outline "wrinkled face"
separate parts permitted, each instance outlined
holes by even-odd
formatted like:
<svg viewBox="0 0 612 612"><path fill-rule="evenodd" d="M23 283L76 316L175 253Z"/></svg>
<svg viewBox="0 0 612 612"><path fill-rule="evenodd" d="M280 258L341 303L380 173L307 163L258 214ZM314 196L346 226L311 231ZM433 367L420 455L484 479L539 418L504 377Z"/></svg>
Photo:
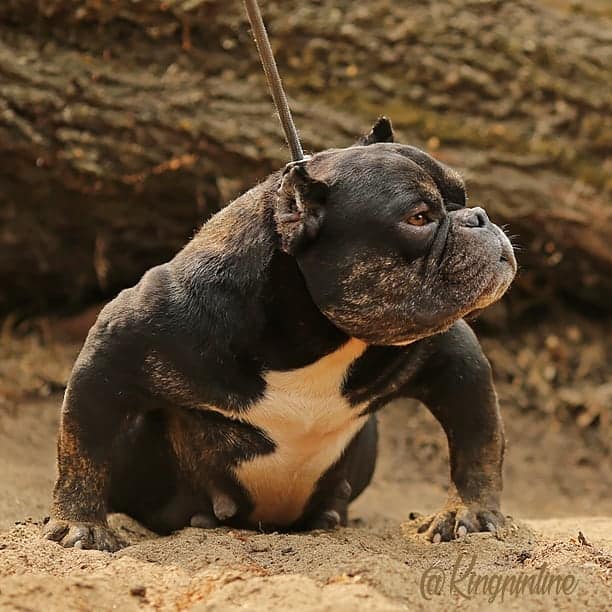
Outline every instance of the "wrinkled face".
<svg viewBox="0 0 612 612"><path fill-rule="evenodd" d="M457 174L416 148L392 143L378 143L318 153L305 165L308 176L327 185L319 207L298 201L298 207L316 212L317 223L310 239L294 253L313 299L321 311L339 328L349 335L373 344L403 344L442 331L458 319L485 307L500 298L510 284L516 272L516 263L510 241L499 227L490 222L482 208L467 208L463 182Z"/></svg>

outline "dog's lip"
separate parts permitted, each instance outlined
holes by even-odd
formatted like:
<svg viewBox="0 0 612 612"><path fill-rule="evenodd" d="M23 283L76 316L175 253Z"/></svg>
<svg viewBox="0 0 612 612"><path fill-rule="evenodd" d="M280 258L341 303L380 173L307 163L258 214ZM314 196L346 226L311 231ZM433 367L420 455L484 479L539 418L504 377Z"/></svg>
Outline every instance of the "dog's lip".
<svg viewBox="0 0 612 612"><path fill-rule="evenodd" d="M468 320L472 320L477 318L485 309L486 308L477 308L467 313L464 317L464 319Z"/></svg>
<svg viewBox="0 0 612 612"><path fill-rule="evenodd" d="M510 256L504 259L503 248L499 259L498 266L496 271L474 305L474 308L464 315L464 318L472 319L476 317L485 309L493 303L500 299L507 290L516 274L517 264L515 259L511 251Z"/></svg>
<svg viewBox="0 0 612 612"><path fill-rule="evenodd" d="M518 264L511 247L507 251L503 249L499 259L499 263L506 265L510 267L512 271L512 276L514 276L518 269Z"/></svg>
<svg viewBox="0 0 612 612"><path fill-rule="evenodd" d="M499 231L499 238L501 250L499 258L499 263L504 263L509 265L512 269L515 274L517 270L517 263L512 245L506 235L498 227Z"/></svg>

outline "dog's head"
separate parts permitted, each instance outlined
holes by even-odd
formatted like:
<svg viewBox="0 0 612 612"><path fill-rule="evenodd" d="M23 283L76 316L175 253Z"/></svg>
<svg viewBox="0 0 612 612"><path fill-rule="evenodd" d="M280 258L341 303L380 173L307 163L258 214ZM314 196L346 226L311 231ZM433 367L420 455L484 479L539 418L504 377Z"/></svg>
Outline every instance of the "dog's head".
<svg viewBox="0 0 612 612"><path fill-rule="evenodd" d="M516 262L511 244L502 230L491 222L482 207L467 207L464 183L458 174L417 148L394 143L390 122L383 117L356 147L321 152L302 162L291 163L285 169L278 195L276 223L282 249L296 258L314 302L335 325L349 335L373 344L404 344L441 331L458 319L483 308L500 298L509 286L516 272Z"/></svg>

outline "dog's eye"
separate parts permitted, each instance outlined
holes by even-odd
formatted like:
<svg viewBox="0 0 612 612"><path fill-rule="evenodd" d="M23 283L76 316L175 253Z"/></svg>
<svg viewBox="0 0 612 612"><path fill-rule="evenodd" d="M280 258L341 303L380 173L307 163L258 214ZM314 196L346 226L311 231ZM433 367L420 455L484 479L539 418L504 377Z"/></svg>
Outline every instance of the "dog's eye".
<svg viewBox="0 0 612 612"><path fill-rule="evenodd" d="M414 226L422 226L427 224L431 221L425 212L419 212L408 217L406 220L407 223Z"/></svg>

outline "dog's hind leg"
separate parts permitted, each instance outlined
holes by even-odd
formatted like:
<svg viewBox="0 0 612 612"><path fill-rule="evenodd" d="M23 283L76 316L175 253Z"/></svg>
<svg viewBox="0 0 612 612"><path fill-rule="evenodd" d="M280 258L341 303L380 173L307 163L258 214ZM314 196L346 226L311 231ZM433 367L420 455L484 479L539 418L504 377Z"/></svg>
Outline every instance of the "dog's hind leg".
<svg viewBox="0 0 612 612"><path fill-rule="evenodd" d="M109 511L126 513L157 533L166 534L189 525L191 513L198 503L182 484L179 475L179 466L169 440L167 426L167 416L163 411L157 410L137 415L122 432L115 445L113 455Z"/></svg>

